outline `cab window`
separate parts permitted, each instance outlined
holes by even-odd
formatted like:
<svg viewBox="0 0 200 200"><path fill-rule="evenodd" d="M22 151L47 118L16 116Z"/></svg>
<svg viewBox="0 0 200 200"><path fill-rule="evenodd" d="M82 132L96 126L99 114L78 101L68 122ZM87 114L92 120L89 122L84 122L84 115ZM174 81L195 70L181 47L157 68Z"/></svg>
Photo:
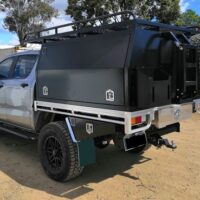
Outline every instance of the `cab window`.
<svg viewBox="0 0 200 200"><path fill-rule="evenodd" d="M14 69L14 78L26 78L31 72L37 59L37 55L23 55L25 56L20 56L17 61Z"/></svg>
<svg viewBox="0 0 200 200"><path fill-rule="evenodd" d="M9 58L5 60L0 63L0 79L6 79L8 78L14 61L14 58Z"/></svg>

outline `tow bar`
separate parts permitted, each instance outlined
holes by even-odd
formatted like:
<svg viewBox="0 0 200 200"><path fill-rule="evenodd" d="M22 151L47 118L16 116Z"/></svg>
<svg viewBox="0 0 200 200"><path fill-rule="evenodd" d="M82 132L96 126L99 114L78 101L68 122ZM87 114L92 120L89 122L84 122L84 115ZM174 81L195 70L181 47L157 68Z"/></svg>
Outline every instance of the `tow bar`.
<svg viewBox="0 0 200 200"><path fill-rule="evenodd" d="M177 148L177 146L174 141L171 141L171 142L167 139L165 139L158 135L152 135L152 136L148 138L148 142L153 145L157 147L157 148L161 148L163 145L167 147L168 148L172 149L173 150Z"/></svg>

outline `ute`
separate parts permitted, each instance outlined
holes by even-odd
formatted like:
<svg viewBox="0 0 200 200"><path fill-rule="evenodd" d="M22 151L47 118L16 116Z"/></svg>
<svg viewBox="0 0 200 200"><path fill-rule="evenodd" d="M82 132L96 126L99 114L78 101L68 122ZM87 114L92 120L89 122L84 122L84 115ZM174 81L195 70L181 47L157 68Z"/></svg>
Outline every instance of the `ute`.
<svg viewBox="0 0 200 200"><path fill-rule="evenodd" d="M43 44L40 52L26 52L11 56L0 63L0 111L1 129L31 139L38 139L38 149L42 165L48 176L57 181L65 181L76 177L81 174L84 167L95 162L96 158L95 147L106 148L112 139L116 147L123 151L134 153L143 152L151 144L159 147L163 145L174 150L177 144L161 137L172 132L180 132L180 122L191 117L193 112L198 111L200 103L199 76L199 47L191 44L190 37L198 33L195 29L184 28L136 19L132 12L127 11L88 20L76 22L31 33L26 36L25 42Z"/></svg>

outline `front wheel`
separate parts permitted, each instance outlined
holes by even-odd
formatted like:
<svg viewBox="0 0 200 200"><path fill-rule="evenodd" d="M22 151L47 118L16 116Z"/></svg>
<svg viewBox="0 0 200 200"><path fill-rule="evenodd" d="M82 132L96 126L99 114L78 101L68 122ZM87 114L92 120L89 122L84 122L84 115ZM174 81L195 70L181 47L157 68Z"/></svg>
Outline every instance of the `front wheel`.
<svg viewBox="0 0 200 200"><path fill-rule="evenodd" d="M46 125L41 131L41 132L39 136L38 147L41 163L47 175L51 178L57 181L66 181L74 178L81 174L83 167L80 167L79 160L78 152L78 148L77 144L73 143L67 130L67 128L65 122L60 121L62 122L53 122Z"/></svg>

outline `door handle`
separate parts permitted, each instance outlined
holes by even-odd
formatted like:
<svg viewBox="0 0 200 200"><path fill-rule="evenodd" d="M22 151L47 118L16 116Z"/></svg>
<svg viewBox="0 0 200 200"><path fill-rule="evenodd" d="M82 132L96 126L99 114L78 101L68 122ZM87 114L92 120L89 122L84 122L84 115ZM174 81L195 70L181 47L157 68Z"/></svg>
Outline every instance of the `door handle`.
<svg viewBox="0 0 200 200"><path fill-rule="evenodd" d="M2 83L0 86L0 89L4 87L4 85Z"/></svg>
<svg viewBox="0 0 200 200"><path fill-rule="evenodd" d="M21 86L22 87L24 88L30 86L26 83L22 83Z"/></svg>

